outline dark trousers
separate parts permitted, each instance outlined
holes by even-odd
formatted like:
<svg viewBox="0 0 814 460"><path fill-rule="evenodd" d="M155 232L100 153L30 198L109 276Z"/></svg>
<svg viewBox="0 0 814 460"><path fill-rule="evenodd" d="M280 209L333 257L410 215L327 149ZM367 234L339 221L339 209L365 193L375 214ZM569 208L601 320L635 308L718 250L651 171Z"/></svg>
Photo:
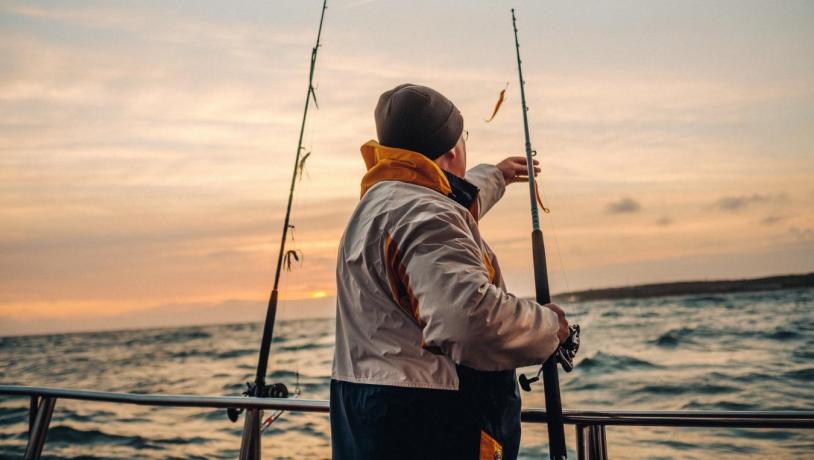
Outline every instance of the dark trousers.
<svg viewBox="0 0 814 460"><path fill-rule="evenodd" d="M482 430L503 446L503 460L514 460L517 456L520 437L520 400L514 371L484 372L460 366L458 372L460 383L458 391L423 389L353 383L331 380L331 410L330 414L333 460L421 459L475 460L479 457Z"/></svg>

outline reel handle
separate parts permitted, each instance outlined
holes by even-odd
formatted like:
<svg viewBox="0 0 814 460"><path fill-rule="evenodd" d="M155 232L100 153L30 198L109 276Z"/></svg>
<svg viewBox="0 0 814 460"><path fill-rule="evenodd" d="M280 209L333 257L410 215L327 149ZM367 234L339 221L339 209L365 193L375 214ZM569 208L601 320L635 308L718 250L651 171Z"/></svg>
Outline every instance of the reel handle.
<svg viewBox="0 0 814 460"><path fill-rule="evenodd" d="M522 389L527 392L531 391L530 385L540 379L539 375L531 378L527 378L525 374L521 374L518 379L519 380L519 384Z"/></svg>
<svg viewBox="0 0 814 460"><path fill-rule="evenodd" d="M238 419L240 414L245 410L241 408L227 408L227 416L229 420L233 423L237 422Z"/></svg>

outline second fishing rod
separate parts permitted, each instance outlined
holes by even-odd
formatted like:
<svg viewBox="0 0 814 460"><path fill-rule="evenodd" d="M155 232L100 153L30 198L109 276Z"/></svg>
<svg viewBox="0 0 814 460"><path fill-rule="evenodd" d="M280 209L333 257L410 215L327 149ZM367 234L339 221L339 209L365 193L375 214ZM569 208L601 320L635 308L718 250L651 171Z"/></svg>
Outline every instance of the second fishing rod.
<svg viewBox="0 0 814 460"><path fill-rule="evenodd" d="M543 377L550 453L551 460L567 459L557 363L563 364L564 371L568 372L573 369L573 359L579 347L579 326L574 324L571 328L571 334L545 362L535 377L531 378L521 375L519 379L521 387L526 391L530 391L530 384L539 380L541 372ZM523 76L515 12L512 8L512 23L514 32L525 139L525 148L528 170L532 225L532 248L536 298L537 303L543 305L551 303L544 240L540 224L538 204L539 197L534 172L533 158L536 154L531 144L525 95L525 83Z"/></svg>
<svg viewBox="0 0 814 460"><path fill-rule="evenodd" d="M266 377L278 306L279 281L284 262L289 257L285 247L289 230L293 199L298 173L301 174L304 160L307 154L303 157L303 138L311 99L317 107L314 85L314 75L328 0L323 1L316 41L311 53L308 82L301 125L288 197L273 285L269 298L260 346L258 361L254 382L247 383L248 388L244 395L254 397L262 397L285 398L289 396L288 388L282 383L266 384ZM257 409L247 409L245 418L239 459L244 460L259 460L261 456L261 411ZM230 420L235 423L242 410L233 408L226 411ZM266 422L273 422L275 415Z"/></svg>

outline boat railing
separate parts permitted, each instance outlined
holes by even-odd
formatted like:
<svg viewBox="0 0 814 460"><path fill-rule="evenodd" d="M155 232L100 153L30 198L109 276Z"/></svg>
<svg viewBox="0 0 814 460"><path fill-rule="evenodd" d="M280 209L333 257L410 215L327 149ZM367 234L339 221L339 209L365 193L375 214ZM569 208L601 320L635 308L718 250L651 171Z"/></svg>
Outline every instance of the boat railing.
<svg viewBox="0 0 814 460"><path fill-rule="evenodd" d="M577 445L576 449L578 460L602 460L608 457L605 427L609 425L673 427L757 428L762 429L814 429L814 411L621 411L563 410L563 419L566 424L575 425ZM33 460L41 457L52 415L58 399L82 400L109 403L175 407L218 408L241 408L248 411L279 410L302 412L329 412L329 402L324 400L263 398L228 396L161 395L105 392L73 389L8 385L0 385L0 394L30 398L28 440L24 458ZM522 411L521 420L525 423L546 423L545 410L527 409Z"/></svg>

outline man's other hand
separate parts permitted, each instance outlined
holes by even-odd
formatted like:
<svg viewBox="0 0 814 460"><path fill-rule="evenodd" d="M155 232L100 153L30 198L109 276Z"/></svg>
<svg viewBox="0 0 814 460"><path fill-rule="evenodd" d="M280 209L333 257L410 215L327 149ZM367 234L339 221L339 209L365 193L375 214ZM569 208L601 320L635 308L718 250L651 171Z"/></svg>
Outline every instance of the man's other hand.
<svg viewBox="0 0 814 460"><path fill-rule="evenodd" d="M551 303L543 306L549 309L556 313L558 317L559 327L557 334L560 343L564 342L568 337L570 335L569 324L566 318L565 312L563 311L561 307L556 304Z"/></svg>
<svg viewBox="0 0 814 460"><path fill-rule="evenodd" d="M527 161L526 157L514 156L513 157L509 157L498 163L496 167L502 172L506 185L517 182L528 182L528 174ZM533 160L535 174L535 178L539 173L541 169L537 166L540 162L537 160Z"/></svg>

